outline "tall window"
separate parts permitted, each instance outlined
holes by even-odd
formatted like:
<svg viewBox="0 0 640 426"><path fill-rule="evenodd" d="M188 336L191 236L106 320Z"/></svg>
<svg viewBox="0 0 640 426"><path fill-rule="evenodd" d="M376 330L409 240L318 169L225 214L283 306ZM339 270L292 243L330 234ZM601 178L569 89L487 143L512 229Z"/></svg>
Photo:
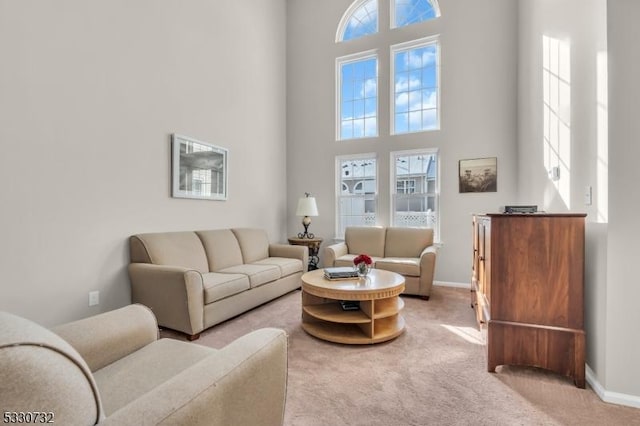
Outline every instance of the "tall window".
<svg viewBox="0 0 640 426"><path fill-rule="evenodd" d="M401 27L436 18L440 16L440 11L436 0L393 0L394 5L391 9L392 19L391 18L392 27Z"/></svg>
<svg viewBox="0 0 640 426"><path fill-rule="evenodd" d="M411 40L391 46L390 62L379 64L390 71L390 101L391 119L388 127L391 135L435 130L439 129L439 52L440 48L438 36L431 36L426 38ZM337 58L336 74L336 140L346 140L379 136L380 118L378 114L378 56L375 49ZM336 42L342 42L356 38L362 38L379 32L378 23L378 2L387 2L391 9L390 29L382 31L396 31L395 27L403 27L438 18L441 14L436 0L356 0L345 13L339 24Z"/></svg>
<svg viewBox="0 0 640 426"><path fill-rule="evenodd" d="M378 0L356 0L350 7L344 15L338 27L336 41L340 42L355 39L378 32Z"/></svg>
<svg viewBox="0 0 640 426"><path fill-rule="evenodd" d="M378 135L377 115L378 69L378 60L375 52L367 52L360 54L354 55L337 59L338 77L339 81L337 86L339 91L338 96L340 100L338 106L340 121L337 138L341 140L368 137L374 137Z"/></svg>
<svg viewBox="0 0 640 426"><path fill-rule="evenodd" d="M391 47L392 55L392 74L394 78L392 91L393 101L392 106L393 114L392 129L391 134L397 134L439 129L438 104L439 81L438 72L439 43L437 38L427 38L396 45Z"/></svg>
<svg viewBox="0 0 640 426"><path fill-rule="evenodd" d="M375 154L362 154L364 155L338 157L336 162L337 176L337 205L338 209L337 216L337 236L340 238L344 237L345 228L349 226L372 226L376 224L377 197L377 160Z"/></svg>
<svg viewBox="0 0 640 426"><path fill-rule="evenodd" d="M438 156L437 150L394 151L391 155L391 170L392 188L396 189L392 196L392 220L393 226L408 227L427 227L433 228L436 235L438 231Z"/></svg>

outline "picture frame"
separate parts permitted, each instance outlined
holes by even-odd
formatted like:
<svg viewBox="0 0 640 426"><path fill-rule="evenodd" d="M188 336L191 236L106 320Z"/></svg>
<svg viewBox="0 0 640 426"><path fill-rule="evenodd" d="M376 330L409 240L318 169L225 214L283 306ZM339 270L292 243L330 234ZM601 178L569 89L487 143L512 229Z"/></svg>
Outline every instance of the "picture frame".
<svg viewBox="0 0 640 426"><path fill-rule="evenodd" d="M184 198L210 200L228 200L228 150L224 148L182 135L172 134L172 196L176 198Z"/></svg>
<svg viewBox="0 0 640 426"><path fill-rule="evenodd" d="M482 192L497 192L497 157L482 158L459 160L459 193Z"/></svg>

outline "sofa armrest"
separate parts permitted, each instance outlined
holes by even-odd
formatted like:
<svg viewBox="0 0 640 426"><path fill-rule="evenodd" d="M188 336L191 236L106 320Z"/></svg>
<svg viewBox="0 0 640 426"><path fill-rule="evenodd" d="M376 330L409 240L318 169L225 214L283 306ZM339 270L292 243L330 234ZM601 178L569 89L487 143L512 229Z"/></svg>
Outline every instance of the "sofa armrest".
<svg viewBox="0 0 640 426"><path fill-rule="evenodd" d="M293 258L301 260L303 267L303 272L306 272L308 270L309 256L309 252L307 246L300 246L284 244L269 244L269 256L274 257L280 257Z"/></svg>
<svg viewBox="0 0 640 426"><path fill-rule="evenodd" d="M336 259L347 254L348 254L348 248L345 242L336 243L331 245L326 246L324 250L324 256L323 267L333 267Z"/></svg>
<svg viewBox="0 0 640 426"><path fill-rule="evenodd" d="M158 327L155 317L149 308L141 305L130 305L119 309L58 326L51 330L57 334L74 347L86 362L92 372L97 370L132 353L158 339Z"/></svg>
<svg viewBox="0 0 640 426"><path fill-rule="evenodd" d="M202 273L188 268L142 263L130 263L129 268L132 292L132 302L143 304L151 308L157 319L158 325L180 331L192 336L201 332L204 328L204 290Z"/></svg>
<svg viewBox="0 0 640 426"><path fill-rule="evenodd" d="M287 336L283 330L268 328L254 331L242 337L185 370L171 379L110 415L103 424L124 425L186 424L193 425L283 425L287 378Z"/></svg>
<svg viewBox="0 0 640 426"><path fill-rule="evenodd" d="M437 254L437 246L432 245L425 248L422 252L420 256L420 286L426 293L428 295L432 286L434 277L435 270L435 266Z"/></svg>
<svg viewBox="0 0 640 426"><path fill-rule="evenodd" d="M269 244L269 256L274 257L278 257L293 258L301 260L305 271L308 266L308 249L306 246L302 246L283 244Z"/></svg>

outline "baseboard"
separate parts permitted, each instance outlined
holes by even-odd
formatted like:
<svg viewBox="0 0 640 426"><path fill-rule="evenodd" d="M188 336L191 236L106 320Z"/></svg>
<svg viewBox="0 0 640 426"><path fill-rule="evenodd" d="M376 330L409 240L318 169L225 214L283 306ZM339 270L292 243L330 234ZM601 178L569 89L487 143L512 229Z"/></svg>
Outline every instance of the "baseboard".
<svg viewBox="0 0 640 426"><path fill-rule="evenodd" d="M598 381L595 374L587 364L585 373L587 382L592 387L594 391L604 402L636 408L640 408L640 396L631 395L619 393L617 392L607 391Z"/></svg>
<svg viewBox="0 0 640 426"><path fill-rule="evenodd" d="M433 284L437 286L452 287L459 288L470 289L470 284L468 283L449 282L445 281L434 281Z"/></svg>

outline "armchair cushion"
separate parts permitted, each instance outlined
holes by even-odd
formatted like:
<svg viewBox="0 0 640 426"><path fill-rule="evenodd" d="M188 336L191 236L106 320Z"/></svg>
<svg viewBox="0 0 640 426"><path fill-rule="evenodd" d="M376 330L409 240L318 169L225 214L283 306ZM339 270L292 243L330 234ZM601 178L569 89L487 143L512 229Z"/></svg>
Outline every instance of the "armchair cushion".
<svg viewBox="0 0 640 426"><path fill-rule="evenodd" d="M385 251L384 256L388 258L419 258L424 248L433 245L433 229L427 228L411 228L391 227L386 229Z"/></svg>
<svg viewBox="0 0 640 426"><path fill-rule="evenodd" d="M357 255L363 253L373 257L385 257L385 228L377 227L348 227L345 231L345 242L348 248L348 253Z"/></svg>
<svg viewBox="0 0 640 426"><path fill-rule="evenodd" d="M109 416L119 409L162 384L216 351L207 347L164 338L156 341L94 373L94 377L100 391L106 415Z"/></svg>
<svg viewBox="0 0 640 426"><path fill-rule="evenodd" d="M420 277L420 258L384 258L376 262L376 268L382 269L398 273L405 276L411 276Z"/></svg>

